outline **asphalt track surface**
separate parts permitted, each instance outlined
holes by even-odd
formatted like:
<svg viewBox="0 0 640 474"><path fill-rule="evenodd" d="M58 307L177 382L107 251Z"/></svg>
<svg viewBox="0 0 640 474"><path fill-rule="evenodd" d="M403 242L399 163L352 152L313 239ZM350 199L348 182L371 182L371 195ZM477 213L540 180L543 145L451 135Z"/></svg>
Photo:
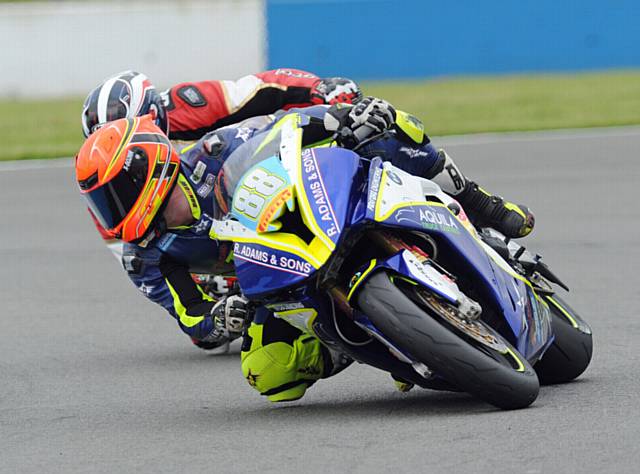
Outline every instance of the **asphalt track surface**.
<svg viewBox="0 0 640 474"><path fill-rule="evenodd" d="M249 387L239 371L238 347L227 355L213 356L192 347L170 317L139 294L101 243L77 194L67 162L35 163L27 169L7 164L0 168L0 298L0 473L135 472L240 472L368 472L637 473L640 456L639 350L640 322L637 268L640 263L638 193L640 181L640 129L447 140L449 150L469 176L513 200L529 204L537 216L537 228L528 242L573 288L568 298L593 326L595 347L593 364L576 383L543 388L533 407L505 413L463 394L449 394L416 389L406 395L396 392L388 374L360 365L315 385L301 401L283 405L270 405Z"/></svg>

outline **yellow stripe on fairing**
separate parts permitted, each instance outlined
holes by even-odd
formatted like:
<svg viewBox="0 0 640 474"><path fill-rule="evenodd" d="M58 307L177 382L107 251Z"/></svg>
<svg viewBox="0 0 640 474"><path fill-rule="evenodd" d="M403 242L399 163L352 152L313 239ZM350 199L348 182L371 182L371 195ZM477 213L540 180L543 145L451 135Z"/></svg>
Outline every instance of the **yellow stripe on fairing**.
<svg viewBox="0 0 640 474"><path fill-rule="evenodd" d="M356 281L351 288L347 296L347 300L350 301L351 298L355 291L359 286L360 284L373 269L378 261L376 259L372 259L368 267Z"/></svg>
<svg viewBox="0 0 640 474"><path fill-rule="evenodd" d="M549 296L547 296L547 298L556 308L560 310L562 314L566 317L574 328L578 329L579 327L575 319L571 316L569 312L564 309L553 297Z"/></svg>
<svg viewBox="0 0 640 474"><path fill-rule="evenodd" d="M511 356L514 360L516 360L518 364L518 368L515 370L519 372L524 372L525 368L524 364L516 354L514 351L507 347L507 351Z"/></svg>

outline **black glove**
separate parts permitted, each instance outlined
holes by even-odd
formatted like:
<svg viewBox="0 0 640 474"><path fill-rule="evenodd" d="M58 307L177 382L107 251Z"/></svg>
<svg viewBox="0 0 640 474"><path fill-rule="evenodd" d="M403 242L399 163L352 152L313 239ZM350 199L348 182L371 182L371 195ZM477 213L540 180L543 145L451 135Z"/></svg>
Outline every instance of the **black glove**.
<svg viewBox="0 0 640 474"><path fill-rule="evenodd" d="M362 98L362 93L358 85L350 79L337 77L331 78L319 79L312 88L310 95L312 103L318 105L326 104L327 105L333 105L338 103L353 104L359 102Z"/></svg>
<svg viewBox="0 0 640 474"><path fill-rule="evenodd" d="M349 148L353 148L363 141L372 136L381 133L389 128L395 123L396 115L395 109L386 101L372 97L366 97L358 104L350 108L338 105L330 107L324 118L325 130L337 132L337 140L340 145Z"/></svg>

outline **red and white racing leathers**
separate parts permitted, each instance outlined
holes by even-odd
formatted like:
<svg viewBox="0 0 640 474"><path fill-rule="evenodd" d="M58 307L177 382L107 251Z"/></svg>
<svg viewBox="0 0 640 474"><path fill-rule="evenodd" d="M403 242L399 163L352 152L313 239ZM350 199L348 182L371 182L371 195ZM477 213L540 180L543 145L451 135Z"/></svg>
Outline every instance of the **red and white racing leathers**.
<svg viewBox="0 0 640 474"><path fill-rule="evenodd" d="M186 82L173 86L162 94L167 107L169 123L169 138L173 140L197 140L206 133L224 126L234 124L251 117L271 114L279 110L335 102L348 102L352 98L347 95L342 95L340 90L335 91L335 95L327 97L318 94L316 88L322 80L312 73L294 69L277 69L243 77L235 81L225 80L216 81Z"/></svg>

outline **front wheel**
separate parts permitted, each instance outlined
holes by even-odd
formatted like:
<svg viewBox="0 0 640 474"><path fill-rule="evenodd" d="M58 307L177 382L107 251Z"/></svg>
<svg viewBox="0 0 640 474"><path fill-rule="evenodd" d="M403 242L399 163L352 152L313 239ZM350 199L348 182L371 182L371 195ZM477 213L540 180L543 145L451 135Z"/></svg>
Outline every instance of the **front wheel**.
<svg viewBox="0 0 640 474"><path fill-rule="evenodd" d="M591 361L593 349L592 336L590 328L571 307L558 296L545 296L551 312L552 328L555 337L554 341L534 367L542 384L555 384L568 382L576 378L584 372Z"/></svg>
<svg viewBox="0 0 640 474"><path fill-rule="evenodd" d="M479 333L491 334L495 338L496 346L504 348L498 351L489 344L480 343L477 338L469 337L436 312L435 306L419 303L420 299L407 296L406 292L417 291L422 287L416 286L403 291L394 283L390 275L384 271L373 275L366 281L357 297L358 305L376 327L396 346L403 349L448 381L462 390L470 393L502 409L514 409L527 407L536 399L539 391L539 383L535 372L527 361L506 341L481 321L473 322Z"/></svg>

